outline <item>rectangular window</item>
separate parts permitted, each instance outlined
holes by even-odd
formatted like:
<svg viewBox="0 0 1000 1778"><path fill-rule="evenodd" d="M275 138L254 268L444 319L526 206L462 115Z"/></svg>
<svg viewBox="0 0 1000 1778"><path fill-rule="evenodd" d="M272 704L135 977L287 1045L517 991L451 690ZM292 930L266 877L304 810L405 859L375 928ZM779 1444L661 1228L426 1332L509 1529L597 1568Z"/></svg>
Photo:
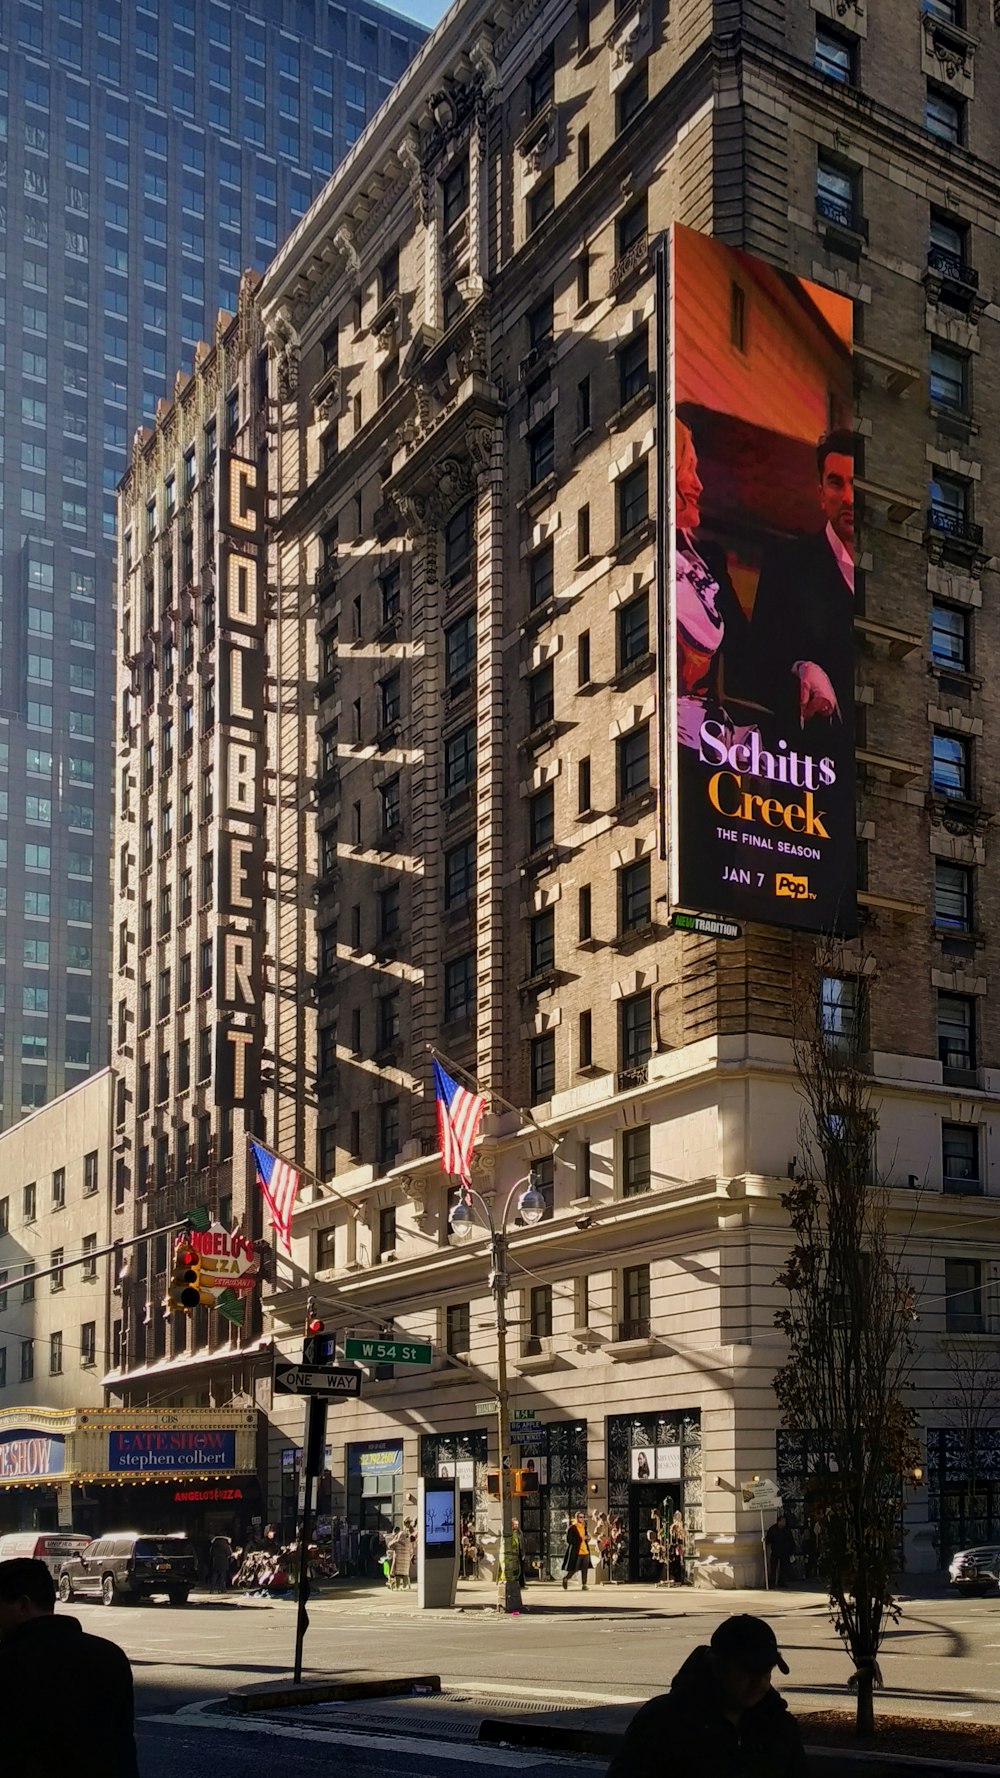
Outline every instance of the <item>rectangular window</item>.
<svg viewBox="0 0 1000 1778"><path fill-rule="evenodd" d="M400 1141L399 1112L399 1099L393 1099L379 1104L377 1108L377 1159L381 1165L390 1165L398 1153Z"/></svg>
<svg viewBox="0 0 1000 1778"><path fill-rule="evenodd" d="M444 967L444 1018L446 1023L465 1020L471 1017L475 1009L475 956L471 952L456 958L446 960Z"/></svg>
<svg viewBox="0 0 1000 1778"><path fill-rule="evenodd" d="M468 1302L445 1305L445 1346L447 1355L455 1357L463 1357L468 1355L471 1346L470 1329L470 1306Z"/></svg>
<svg viewBox="0 0 1000 1778"><path fill-rule="evenodd" d="M649 598L648 592L643 592L616 609L616 663L618 672L625 672L637 661L647 656L650 648Z"/></svg>
<svg viewBox="0 0 1000 1778"><path fill-rule="evenodd" d="M53 1293L63 1291L65 1280L63 1267L64 1251L62 1247L52 1249L50 1256L51 1275L50 1280L50 1289Z"/></svg>
<svg viewBox="0 0 1000 1778"><path fill-rule="evenodd" d="M63 1366L63 1336L61 1331L53 1331L50 1335L49 1370L50 1375L57 1376L62 1374Z"/></svg>
<svg viewBox="0 0 1000 1778"><path fill-rule="evenodd" d="M982 1276L982 1262L972 1259L945 1258L945 1323L948 1332L979 1333L984 1331Z"/></svg>
<svg viewBox="0 0 1000 1778"><path fill-rule="evenodd" d="M591 761L589 755L580 760L577 767L577 810L580 815L590 813L592 806L592 780Z"/></svg>
<svg viewBox="0 0 1000 1778"><path fill-rule="evenodd" d="M622 407L649 387L648 327L643 327L618 351L619 401Z"/></svg>
<svg viewBox="0 0 1000 1778"><path fill-rule="evenodd" d="M589 686L591 682L591 655L590 634L589 630L580 633L577 645L577 683L580 688Z"/></svg>
<svg viewBox="0 0 1000 1778"><path fill-rule="evenodd" d="M652 1053L652 1012L651 991L645 990L624 998L619 1003L619 1069L623 1072L645 1068Z"/></svg>
<svg viewBox="0 0 1000 1778"><path fill-rule="evenodd" d="M456 227L468 213L470 196L469 160L467 154L456 164L440 182L443 230L446 236Z"/></svg>
<svg viewBox="0 0 1000 1778"><path fill-rule="evenodd" d="M378 1255L381 1256L395 1250L396 1244L396 1210L394 1206L384 1206L379 1210L378 1229L377 1237L378 1241Z"/></svg>
<svg viewBox="0 0 1000 1778"><path fill-rule="evenodd" d="M622 1133L621 1144L621 1189L623 1198L648 1191L651 1187L650 1148L651 1127L647 1124L625 1129Z"/></svg>
<svg viewBox="0 0 1000 1778"><path fill-rule="evenodd" d="M815 201L817 214L824 219L847 229L854 229L857 210L858 184L856 173L828 159L821 154L817 160Z"/></svg>
<svg viewBox="0 0 1000 1778"><path fill-rule="evenodd" d="M617 513L619 542L645 524L649 516L648 477L648 466L645 460L634 469L619 478L617 485Z"/></svg>
<svg viewBox="0 0 1000 1778"><path fill-rule="evenodd" d="M529 310L527 318L529 348L541 354L552 342L554 331L554 302L553 295L551 291Z"/></svg>
<svg viewBox="0 0 1000 1778"><path fill-rule="evenodd" d="M80 1332L80 1359L81 1367L88 1368L93 1367L96 1363L96 1323L92 1321L81 1325Z"/></svg>
<svg viewBox="0 0 1000 1778"><path fill-rule="evenodd" d="M531 1039L530 1056L530 1083L532 1104L536 1104L551 1097L555 1090L555 1069L556 1057L554 1032L546 1032Z"/></svg>
<svg viewBox="0 0 1000 1778"><path fill-rule="evenodd" d="M946 797L968 799L970 795L971 780L970 761L970 745L967 738L934 732L932 739L931 785L933 791Z"/></svg>
<svg viewBox="0 0 1000 1778"><path fill-rule="evenodd" d="M855 79L855 45L853 40L836 32L831 26L817 23L813 64L819 74L842 83L853 84Z"/></svg>
<svg viewBox="0 0 1000 1778"><path fill-rule="evenodd" d="M648 65L644 64L618 91L616 104L617 114L617 130L619 134L626 129L645 107L649 98L648 75Z"/></svg>
<svg viewBox="0 0 1000 1778"><path fill-rule="evenodd" d="M650 1284L650 1268L647 1264L624 1268L622 1275L622 1319L619 1329L619 1338L624 1340L648 1338L650 1330L651 1297Z"/></svg>
<svg viewBox="0 0 1000 1778"><path fill-rule="evenodd" d="M942 1122L942 1166L943 1188L946 1193L976 1194L982 1191L979 1157L979 1126Z"/></svg>
<svg viewBox="0 0 1000 1778"><path fill-rule="evenodd" d="M552 542L547 542L529 558L529 593L530 605L533 610L554 596L554 548Z"/></svg>
<svg viewBox="0 0 1000 1778"><path fill-rule="evenodd" d="M540 727L552 721L554 714L554 669L551 662L545 664L528 678L529 716L529 730L533 732Z"/></svg>
<svg viewBox="0 0 1000 1778"><path fill-rule="evenodd" d="M578 940L582 942L590 939L592 935L592 891L590 883L579 886L578 893Z"/></svg>
<svg viewBox="0 0 1000 1778"><path fill-rule="evenodd" d="M578 1069L589 1069L593 1063L593 1042L592 1011L589 1007L580 1011L578 1019Z"/></svg>
<svg viewBox="0 0 1000 1778"><path fill-rule="evenodd" d="M937 1031L938 1057L944 1067L967 1071L976 1067L975 1020L975 1002L973 997L940 991L938 995L937 1014Z"/></svg>
<svg viewBox="0 0 1000 1778"><path fill-rule="evenodd" d="M550 175L536 185L528 197L527 206L527 230L529 234L534 233L548 218L553 212L555 207L554 174Z"/></svg>
<svg viewBox="0 0 1000 1778"><path fill-rule="evenodd" d="M964 356L936 343L932 343L930 351L929 388L931 401L938 407L951 413L964 414L967 408L967 361Z"/></svg>
<svg viewBox="0 0 1000 1778"><path fill-rule="evenodd" d="M969 614L965 609L933 604L931 614L931 660L935 666L954 671L967 672L970 666L970 631Z"/></svg>
<svg viewBox="0 0 1000 1778"><path fill-rule="evenodd" d="M535 487L555 470L555 424L554 415L550 414L528 434L529 478L529 486Z"/></svg>
<svg viewBox="0 0 1000 1778"><path fill-rule="evenodd" d="M446 738L444 744L444 795L452 795L472 784L475 777L475 724L469 724Z"/></svg>
<svg viewBox="0 0 1000 1778"><path fill-rule="evenodd" d="M527 81L529 119L533 119L549 105L553 99L555 68L554 53L550 48L528 74Z"/></svg>
<svg viewBox="0 0 1000 1778"><path fill-rule="evenodd" d="M935 925L959 932L969 932L972 928L972 892L973 874L970 866L937 859L935 863L934 906Z"/></svg>
<svg viewBox="0 0 1000 1778"><path fill-rule="evenodd" d="M30 1339L22 1339L20 1345L20 1379L22 1383L31 1382L34 1376L34 1341Z"/></svg>
<svg viewBox="0 0 1000 1778"><path fill-rule="evenodd" d="M820 980L818 1005L820 1028L825 1044L832 1049L849 1050L858 1038L857 1024L858 1011L857 994L857 981L852 977L824 976Z"/></svg>
<svg viewBox="0 0 1000 1778"><path fill-rule="evenodd" d="M544 787L529 799L529 845L532 852L551 845L554 837L554 791L552 785Z"/></svg>
<svg viewBox="0 0 1000 1778"><path fill-rule="evenodd" d="M576 438L581 439L591 428L592 423L591 408L591 379L589 375L579 381L577 385L576 418Z"/></svg>
<svg viewBox="0 0 1000 1778"><path fill-rule="evenodd" d="M551 1337L553 1321L553 1295L551 1285L538 1285L531 1287L529 1298L529 1338L537 1340Z"/></svg>
<svg viewBox="0 0 1000 1778"><path fill-rule="evenodd" d="M935 138L951 145L961 145L964 138L964 102L953 94L928 83L924 112L925 129Z"/></svg>
<svg viewBox="0 0 1000 1778"><path fill-rule="evenodd" d="M960 536L964 535L969 513L969 483L939 472L930 483L930 520L932 527Z"/></svg>
<svg viewBox="0 0 1000 1778"><path fill-rule="evenodd" d="M24 1222L31 1223L36 1220L37 1210L37 1182L28 1182L22 1189L22 1217Z"/></svg>
<svg viewBox="0 0 1000 1778"><path fill-rule="evenodd" d="M555 910L550 908L535 914L531 919L529 927L529 975L533 977L554 967L555 961Z"/></svg>
<svg viewBox="0 0 1000 1778"><path fill-rule="evenodd" d="M98 1189L98 1151L92 1151L84 1155L83 1196L94 1195Z"/></svg>
<svg viewBox="0 0 1000 1778"><path fill-rule="evenodd" d="M623 936L635 930L649 926L652 916L651 887L651 869L649 857L645 857L621 869L618 878L618 892L619 934Z"/></svg>
<svg viewBox="0 0 1000 1778"><path fill-rule="evenodd" d="M466 502L451 515L444 527L444 568L446 576L452 581L465 575L470 570L473 544L475 503L471 500Z"/></svg>
<svg viewBox="0 0 1000 1778"><path fill-rule="evenodd" d="M643 794L650 786L650 743L649 724L643 724L616 741L617 787L617 800L622 802L635 795Z"/></svg>
<svg viewBox="0 0 1000 1778"><path fill-rule="evenodd" d="M65 1204L65 1169L61 1168L54 1171L52 1177L52 1193L51 1202L53 1210L63 1208Z"/></svg>
<svg viewBox="0 0 1000 1778"><path fill-rule="evenodd" d="M445 854L444 867L444 904L446 911L465 906L471 901L474 883L474 842L469 839L452 848Z"/></svg>
<svg viewBox="0 0 1000 1778"><path fill-rule="evenodd" d="M444 633L445 653L445 682L450 689L468 682L474 665L476 633L474 612L470 612L446 628Z"/></svg>
<svg viewBox="0 0 1000 1778"><path fill-rule="evenodd" d="M648 200L644 194L621 213L616 222L616 260L620 262L633 251L638 252L644 247L648 232Z"/></svg>

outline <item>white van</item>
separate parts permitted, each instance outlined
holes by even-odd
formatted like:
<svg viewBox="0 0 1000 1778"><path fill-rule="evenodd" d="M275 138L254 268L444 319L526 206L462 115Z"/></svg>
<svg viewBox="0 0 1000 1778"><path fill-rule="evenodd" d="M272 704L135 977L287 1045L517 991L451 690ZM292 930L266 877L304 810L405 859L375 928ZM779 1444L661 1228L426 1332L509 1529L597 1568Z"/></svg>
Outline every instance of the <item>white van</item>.
<svg viewBox="0 0 1000 1778"><path fill-rule="evenodd" d="M43 1560L56 1581L66 1560L82 1551L92 1541L87 1535L70 1532L43 1532L31 1531L0 1535L0 1562L16 1558L33 1558Z"/></svg>

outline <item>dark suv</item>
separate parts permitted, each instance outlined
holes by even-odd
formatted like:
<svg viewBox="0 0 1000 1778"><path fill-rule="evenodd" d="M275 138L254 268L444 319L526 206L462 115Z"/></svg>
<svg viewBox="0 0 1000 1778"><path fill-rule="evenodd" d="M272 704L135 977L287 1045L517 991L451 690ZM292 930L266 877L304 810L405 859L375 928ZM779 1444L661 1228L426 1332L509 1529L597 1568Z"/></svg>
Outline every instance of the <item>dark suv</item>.
<svg viewBox="0 0 1000 1778"><path fill-rule="evenodd" d="M63 1604L78 1596L99 1596L106 1606L165 1593L172 1604L185 1605L191 1588L196 1582L198 1566L195 1548L182 1534L156 1535L124 1533L99 1537L60 1565L57 1595Z"/></svg>

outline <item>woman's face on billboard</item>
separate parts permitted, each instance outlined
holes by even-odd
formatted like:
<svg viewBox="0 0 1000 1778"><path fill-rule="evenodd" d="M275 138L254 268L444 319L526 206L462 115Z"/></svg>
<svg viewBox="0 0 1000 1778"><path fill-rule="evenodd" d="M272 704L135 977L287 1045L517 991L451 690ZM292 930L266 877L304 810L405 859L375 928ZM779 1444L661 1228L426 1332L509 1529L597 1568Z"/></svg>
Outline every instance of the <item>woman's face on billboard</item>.
<svg viewBox="0 0 1000 1778"><path fill-rule="evenodd" d="M683 531L694 531L700 523L700 497L703 491L703 485L698 474L697 457L690 431L683 423L678 421L675 427L676 528Z"/></svg>

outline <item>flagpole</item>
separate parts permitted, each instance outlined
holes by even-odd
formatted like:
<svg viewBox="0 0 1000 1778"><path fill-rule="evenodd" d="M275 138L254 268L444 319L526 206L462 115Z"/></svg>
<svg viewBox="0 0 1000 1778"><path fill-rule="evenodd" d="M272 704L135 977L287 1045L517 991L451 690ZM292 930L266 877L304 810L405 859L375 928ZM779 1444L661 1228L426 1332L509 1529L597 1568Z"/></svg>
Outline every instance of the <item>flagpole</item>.
<svg viewBox="0 0 1000 1778"><path fill-rule="evenodd" d="M296 1169L301 1180L321 1189L325 1193L329 1193L333 1195L348 1208L357 1220L361 1219L362 1213L360 1207L330 1184L295 1162ZM277 1160L283 1159L261 1138L247 1134L248 1145L254 1143Z"/></svg>
<svg viewBox="0 0 1000 1778"><path fill-rule="evenodd" d="M517 1106L493 1088L483 1090L473 1075L458 1065L449 1057L431 1044L426 1044L426 1049L432 1058L440 1062L453 1074L460 1077L478 1094L484 1098L493 1099L520 1119L526 1119L555 1149L558 1145L558 1139L540 1125L530 1110Z"/></svg>

